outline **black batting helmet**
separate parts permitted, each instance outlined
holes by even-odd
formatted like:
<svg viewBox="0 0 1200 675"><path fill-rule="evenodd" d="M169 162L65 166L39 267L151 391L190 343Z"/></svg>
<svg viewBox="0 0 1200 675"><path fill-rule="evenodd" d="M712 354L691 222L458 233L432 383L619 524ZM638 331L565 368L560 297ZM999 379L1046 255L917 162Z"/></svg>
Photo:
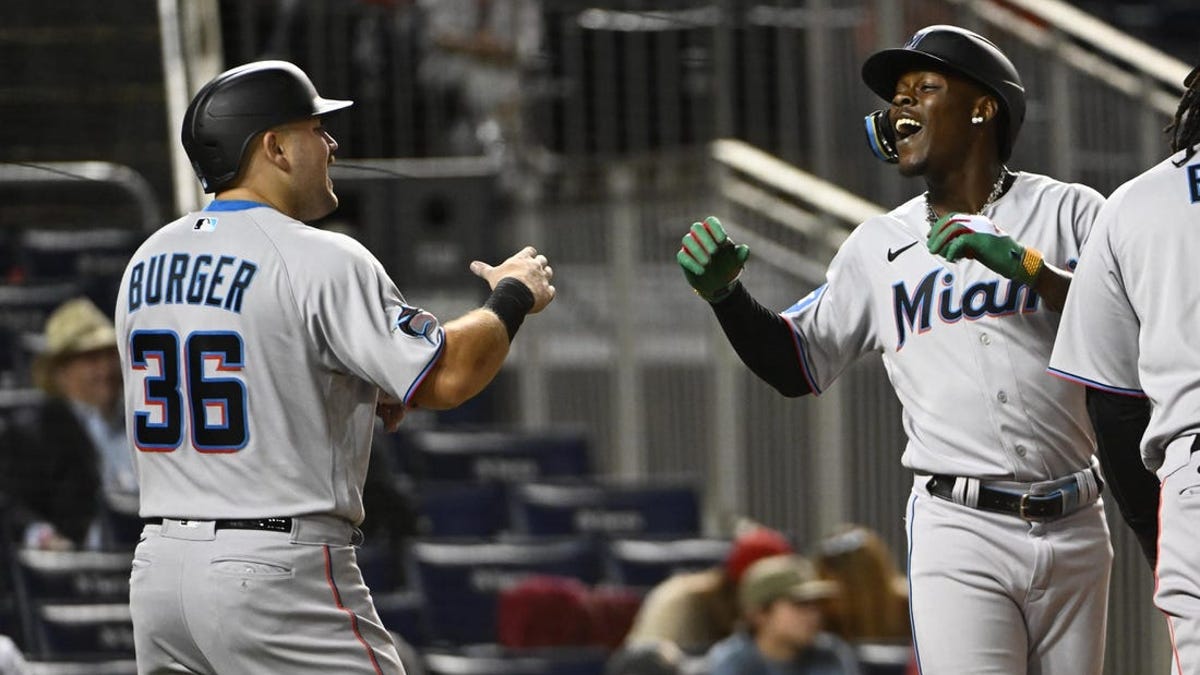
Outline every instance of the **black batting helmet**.
<svg viewBox="0 0 1200 675"><path fill-rule="evenodd" d="M297 66L287 61L269 60L249 63L223 72L200 89L192 100L184 116L181 135L184 148L206 193L219 192L235 179L247 147L255 135L279 124L326 114L352 105L354 101L325 99L319 96L309 77Z"/></svg>
<svg viewBox="0 0 1200 675"><path fill-rule="evenodd" d="M876 53L867 59L862 68L863 80L872 91L889 102L894 98L897 80L906 73L916 70L933 70L961 75L976 82L998 98L1002 113L999 152L1001 162L1008 159L1025 116L1026 103L1025 90L1015 66L995 44L972 31L950 25L933 25L922 29L913 35L903 48L887 49Z"/></svg>

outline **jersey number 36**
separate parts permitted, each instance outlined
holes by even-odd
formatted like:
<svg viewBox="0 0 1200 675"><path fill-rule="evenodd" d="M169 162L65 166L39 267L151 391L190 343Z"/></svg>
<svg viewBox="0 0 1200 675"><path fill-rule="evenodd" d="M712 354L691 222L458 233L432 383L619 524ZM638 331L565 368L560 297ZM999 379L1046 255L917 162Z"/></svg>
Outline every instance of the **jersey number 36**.
<svg viewBox="0 0 1200 675"><path fill-rule="evenodd" d="M183 443L183 416L188 415L192 446L202 452L234 452L245 447L249 438L246 414L247 403L245 383L237 375L243 368L243 343L240 335L234 332L196 331L187 336L180 351L180 337L172 331L136 331L131 336L130 361L134 371L145 371L143 402L134 413L135 424L134 437L138 450L152 452L171 452Z"/></svg>

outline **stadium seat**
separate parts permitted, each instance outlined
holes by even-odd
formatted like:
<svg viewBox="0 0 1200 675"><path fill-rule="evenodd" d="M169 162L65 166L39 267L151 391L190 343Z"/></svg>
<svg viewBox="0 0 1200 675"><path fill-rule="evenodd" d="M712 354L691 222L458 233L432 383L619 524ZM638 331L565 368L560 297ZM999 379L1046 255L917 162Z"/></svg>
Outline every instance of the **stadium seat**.
<svg viewBox="0 0 1200 675"><path fill-rule="evenodd" d="M37 602L86 602L127 601L128 597L132 551L127 553L58 551L47 551L26 549L15 552L24 588L31 599Z"/></svg>
<svg viewBox="0 0 1200 675"><path fill-rule="evenodd" d="M588 443L582 434L567 430L552 430L535 432L420 430L396 435L396 450L400 467L420 481L495 481L508 482L533 481L548 478L589 476L591 471Z"/></svg>
<svg viewBox="0 0 1200 675"><path fill-rule="evenodd" d="M41 635L40 657L50 659L93 659L132 656L134 652L133 628L129 605L125 603L84 604L44 604L37 609Z"/></svg>
<svg viewBox="0 0 1200 675"><path fill-rule="evenodd" d="M22 550L14 552L13 570L16 594L30 644L25 647L31 655L44 659L65 658L113 658L133 655L132 626L128 611L129 578L132 553L72 552Z"/></svg>
<svg viewBox="0 0 1200 675"><path fill-rule="evenodd" d="M460 652L441 650L426 651L424 655L425 663L429 675L603 675L607 657L606 649L564 649L510 650L482 650L482 654L471 650Z"/></svg>
<svg viewBox="0 0 1200 675"><path fill-rule="evenodd" d="M497 482L427 482L418 487L416 497L419 525L423 535L431 537L488 537L496 535L506 529L508 521L507 500L504 484Z"/></svg>
<svg viewBox="0 0 1200 675"><path fill-rule="evenodd" d="M388 593L372 593L376 609L385 628L397 634L412 647L422 647L428 644L428 628L425 613L425 602L420 594L412 591L401 591Z"/></svg>
<svg viewBox="0 0 1200 675"><path fill-rule="evenodd" d="M55 283L0 284L0 387L19 387L30 384L29 371L32 350L43 329L46 318L61 303L80 294L82 290L79 284L72 282Z"/></svg>
<svg viewBox="0 0 1200 675"><path fill-rule="evenodd" d="M31 280L84 280L86 294L102 309L111 314L121 276L133 253L147 235L144 231L131 229L27 229L21 234L20 255L23 269Z"/></svg>
<svg viewBox="0 0 1200 675"><path fill-rule="evenodd" d="M45 394L40 389L28 388L0 389L0 438L1 440L12 426L16 425L23 415L32 414L45 398Z"/></svg>
<svg viewBox="0 0 1200 675"><path fill-rule="evenodd" d="M582 534L600 534L610 536L641 536L648 535L695 536L700 532L699 498L693 486L679 483L534 483L513 486L510 491L511 522L514 532L540 536Z"/></svg>
<svg viewBox="0 0 1200 675"><path fill-rule="evenodd" d="M492 643L497 641L496 619L499 593L533 575L553 575L576 578L589 585L598 581L600 568L599 555L593 542L581 539L549 540L448 542L423 540L415 542L409 548L410 579L424 599L431 641L453 644Z"/></svg>
<svg viewBox="0 0 1200 675"><path fill-rule="evenodd" d="M606 562L609 580L631 587L647 588L654 586L673 574L709 568L721 564L733 544L727 539L692 538L670 539L616 539L608 542Z"/></svg>

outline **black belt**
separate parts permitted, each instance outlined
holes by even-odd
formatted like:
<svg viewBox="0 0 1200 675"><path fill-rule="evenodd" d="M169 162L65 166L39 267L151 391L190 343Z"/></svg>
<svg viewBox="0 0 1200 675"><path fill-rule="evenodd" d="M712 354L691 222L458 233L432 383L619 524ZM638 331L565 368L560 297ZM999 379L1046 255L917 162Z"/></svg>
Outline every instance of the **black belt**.
<svg viewBox="0 0 1200 675"><path fill-rule="evenodd" d="M1037 495L1014 489L994 487L981 482L979 488L976 508L983 510L1017 516L1028 521L1041 521L1052 520L1066 515L1065 507L1067 501L1064 497L1063 490L1059 489L1044 495ZM955 476L933 475L927 483L927 490L934 496L949 501L955 501L953 494L956 481ZM1097 476L1097 484L1102 490L1102 485Z"/></svg>
<svg viewBox="0 0 1200 675"><path fill-rule="evenodd" d="M292 532L292 518L273 517L272 518L254 519L214 520L214 530L232 529L270 531L288 533ZM163 518L148 518L144 520L148 524L162 525ZM187 519L176 519L183 523L188 523Z"/></svg>

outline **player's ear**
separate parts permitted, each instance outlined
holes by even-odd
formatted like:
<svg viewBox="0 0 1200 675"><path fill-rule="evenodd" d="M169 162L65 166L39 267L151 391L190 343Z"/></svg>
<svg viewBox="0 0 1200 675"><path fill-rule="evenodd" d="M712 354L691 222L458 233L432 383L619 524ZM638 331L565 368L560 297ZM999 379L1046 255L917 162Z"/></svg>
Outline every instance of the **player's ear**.
<svg viewBox="0 0 1200 675"><path fill-rule="evenodd" d="M971 118L972 123L977 124L982 124L987 122L994 118L999 109L995 98L989 95L978 97L972 109Z"/></svg>
<svg viewBox="0 0 1200 675"><path fill-rule="evenodd" d="M269 129L261 134L258 143L258 148L263 154L267 161L284 171L289 169L290 163L284 137L282 133L275 129Z"/></svg>

